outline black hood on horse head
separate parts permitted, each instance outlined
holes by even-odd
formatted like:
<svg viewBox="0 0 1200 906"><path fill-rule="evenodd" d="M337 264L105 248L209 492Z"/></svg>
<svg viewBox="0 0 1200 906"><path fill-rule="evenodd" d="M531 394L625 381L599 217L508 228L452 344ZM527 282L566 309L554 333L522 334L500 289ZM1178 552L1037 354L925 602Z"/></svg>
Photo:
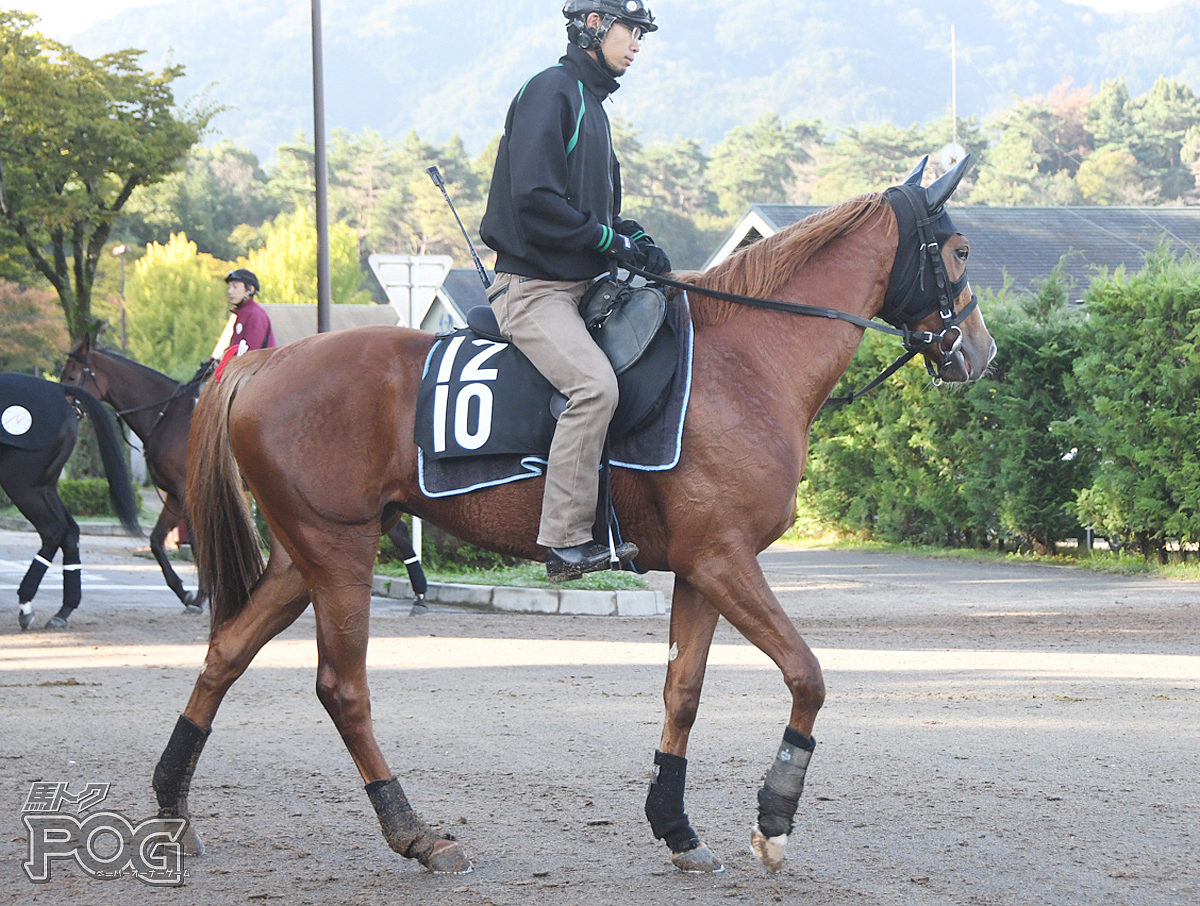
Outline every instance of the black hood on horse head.
<svg viewBox="0 0 1200 906"><path fill-rule="evenodd" d="M896 216L899 236L897 250L886 294L881 317L894 326L910 326L923 319L932 309L910 312L909 307L918 288L933 286L932 266L921 241L921 225L931 223L936 241L941 248L957 232L944 205L956 189L968 167L970 155L966 156L951 169L928 187L921 187L921 181L929 158L926 154L900 185L889 188L884 193Z"/></svg>

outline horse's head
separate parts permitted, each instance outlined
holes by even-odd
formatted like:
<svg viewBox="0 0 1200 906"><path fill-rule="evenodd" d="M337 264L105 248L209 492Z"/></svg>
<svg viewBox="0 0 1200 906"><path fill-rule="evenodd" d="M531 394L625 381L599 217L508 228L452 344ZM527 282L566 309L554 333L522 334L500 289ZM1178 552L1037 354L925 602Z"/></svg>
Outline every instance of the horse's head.
<svg viewBox="0 0 1200 906"><path fill-rule="evenodd" d="M955 228L944 206L965 173L969 155L927 188L920 186L928 156L924 157L901 185L890 188L884 193L897 218L899 238L881 317L892 325L907 330L906 347L923 355L929 372L944 381L965 382L981 378L997 349L986 326L966 276L969 242Z"/></svg>
<svg viewBox="0 0 1200 906"><path fill-rule="evenodd" d="M107 382L92 369L94 339L89 335L85 335L68 354L59 377L61 383L70 385L81 386L92 392L100 399L104 399L108 391Z"/></svg>

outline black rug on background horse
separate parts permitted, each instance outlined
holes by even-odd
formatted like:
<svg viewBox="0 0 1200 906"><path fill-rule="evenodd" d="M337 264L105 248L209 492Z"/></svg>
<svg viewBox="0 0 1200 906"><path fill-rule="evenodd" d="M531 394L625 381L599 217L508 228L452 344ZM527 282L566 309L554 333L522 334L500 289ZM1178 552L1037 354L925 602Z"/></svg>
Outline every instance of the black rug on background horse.
<svg viewBox="0 0 1200 906"><path fill-rule="evenodd" d="M543 474L562 398L515 347L483 338L467 327L439 339L427 357L416 411L415 440L419 448L419 476L422 492L431 498L456 495ZM652 471L668 470L677 464L691 381L692 333L686 295L667 302L665 323L640 359L619 376L620 400L610 436L610 462L616 467Z"/></svg>
<svg viewBox="0 0 1200 906"><path fill-rule="evenodd" d="M20 373L0 373L0 444L27 450L43 450L58 438L64 420L71 405L58 384Z"/></svg>

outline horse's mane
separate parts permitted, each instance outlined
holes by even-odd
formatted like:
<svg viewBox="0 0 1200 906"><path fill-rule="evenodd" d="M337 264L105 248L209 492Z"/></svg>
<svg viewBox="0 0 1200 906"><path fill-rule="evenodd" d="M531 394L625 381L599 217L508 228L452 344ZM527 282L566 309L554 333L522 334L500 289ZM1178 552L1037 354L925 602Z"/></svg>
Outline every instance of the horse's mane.
<svg viewBox="0 0 1200 906"><path fill-rule="evenodd" d="M881 193L868 193L818 212L770 236L737 250L716 267L702 272L694 271L677 274L677 278L701 289L707 288L736 294L772 299L799 268L828 243L861 227L886 203ZM690 298L693 322L698 326L719 323L727 319L738 306L698 294Z"/></svg>

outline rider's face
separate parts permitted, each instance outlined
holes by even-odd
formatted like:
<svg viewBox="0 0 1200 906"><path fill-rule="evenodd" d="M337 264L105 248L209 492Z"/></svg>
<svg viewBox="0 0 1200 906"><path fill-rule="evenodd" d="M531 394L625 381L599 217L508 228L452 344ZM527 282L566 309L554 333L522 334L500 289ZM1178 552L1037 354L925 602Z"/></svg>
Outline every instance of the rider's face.
<svg viewBox="0 0 1200 906"><path fill-rule="evenodd" d="M228 281L227 288L227 295L230 305L235 307L239 305L251 295L249 289L243 282L236 280Z"/></svg>
<svg viewBox="0 0 1200 906"><path fill-rule="evenodd" d="M634 28L617 20L609 29L604 38L598 51L602 55L612 72L619 76L624 74L632 64L635 56L641 50L641 43L644 36L640 28ZM600 18L598 14L593 13L596 19L596 26L600 25ZM588 23L591 25L591 16Z"/></svg>

